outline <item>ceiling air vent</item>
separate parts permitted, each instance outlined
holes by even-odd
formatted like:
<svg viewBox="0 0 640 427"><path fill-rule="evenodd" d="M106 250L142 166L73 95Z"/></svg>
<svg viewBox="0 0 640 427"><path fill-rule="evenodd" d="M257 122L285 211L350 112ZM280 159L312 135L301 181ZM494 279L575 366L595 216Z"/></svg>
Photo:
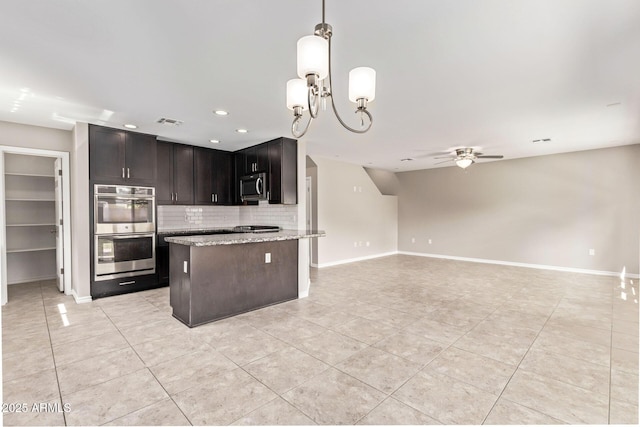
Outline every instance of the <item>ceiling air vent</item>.
<svg viewBox="0 0 640 427"><path fill-rule="evenodd" d="M184 122L180 120L178 120L167 118L161 118L157 120L157 123L169 126L178 126L182 124Z"/></svg>

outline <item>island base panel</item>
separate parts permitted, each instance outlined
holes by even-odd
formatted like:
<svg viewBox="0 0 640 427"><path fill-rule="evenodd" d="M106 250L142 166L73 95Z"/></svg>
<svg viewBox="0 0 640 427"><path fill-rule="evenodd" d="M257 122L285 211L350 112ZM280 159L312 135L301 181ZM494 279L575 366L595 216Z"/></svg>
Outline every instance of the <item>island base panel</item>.
<svg viewBox="0 0 640 427"><path fill-rule="evenodd" d="M298 240L230 245L204 246L200 247L171 244L170 251L170 299L174 317L191 327L228 317L274 304L298 298ZM270 254L270 263L265 262L266 254ZM184 261L187 261L187 273L184 272Z"/></svg>

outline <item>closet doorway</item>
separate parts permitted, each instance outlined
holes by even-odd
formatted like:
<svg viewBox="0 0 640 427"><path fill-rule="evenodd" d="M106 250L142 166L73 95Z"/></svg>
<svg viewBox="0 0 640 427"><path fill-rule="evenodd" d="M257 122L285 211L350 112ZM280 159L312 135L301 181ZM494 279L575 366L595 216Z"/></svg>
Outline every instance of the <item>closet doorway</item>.
<svg viewBox="0 0 640 427"><path fill-rule="evenodd" d="M8 301L8 286L18 286L22 284L48 280L55 281L59 291L71 295L71 259L69 153L65 152L5 146L0 146L0 188L2 192L0 199L0 236L1 254L0 273L2 284L1 302L4 306Z"/></svg>

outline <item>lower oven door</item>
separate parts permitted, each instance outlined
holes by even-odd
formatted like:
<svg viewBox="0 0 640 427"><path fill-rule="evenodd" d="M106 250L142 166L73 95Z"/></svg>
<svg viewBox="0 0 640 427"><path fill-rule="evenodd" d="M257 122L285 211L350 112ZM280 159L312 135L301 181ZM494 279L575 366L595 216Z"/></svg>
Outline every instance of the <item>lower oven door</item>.
<svg viewBox="0 0 640 427"><path fill-rule="evenodd" d="M100 235L95 235L95 250L94 254L95 262L95 280L97 281L155 273L155 246L156 240L155 233L142 233L138 234Z"/></svg>

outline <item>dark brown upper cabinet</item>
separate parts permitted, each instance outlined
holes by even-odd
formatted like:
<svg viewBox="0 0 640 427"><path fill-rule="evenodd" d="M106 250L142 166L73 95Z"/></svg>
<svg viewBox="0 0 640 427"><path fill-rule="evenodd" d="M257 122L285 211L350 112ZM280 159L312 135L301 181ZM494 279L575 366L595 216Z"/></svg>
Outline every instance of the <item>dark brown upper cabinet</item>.
<svg viewBox="0 0 640 427"><path fill-rule="evenodd" d="M269 204L297 204L297 141L289 138L282 137L268 142L268 151L269 167L270 173L268 182L269 192Z"/></svg>
<svg viewBox="0 0 640 427"><path fill-rule="evenodd" d="M244 154L244 171L243 175L249 175L254 173L263 172L269 173L269 162L268 143L263 143L240 151Z"/></svg>
<svg viewBox="0 0 640 427"><path fill-rule="evenodd" d="M154 186L156 181L156 136L93 125L89 125L89 167L90 178L94 183L139 185L148 186Z"/></svg>
<svg viewBox="0 0 640 427"><path fill-rule="evenodd" d="M194 150L194 202L198 205L227 205L232 204L231 193L232 182L231 182L233 166L232 165L233 158L232 153L211 149L196 147Z"/></svg>
<svg viewBox="0 0 640 427"><path fill-rule="evenodd" d="M158 141L157 146L157 167L158 173L156 187L156 200L158 205L194 205L194 147L180 144L176 144L162 141Z"/></svg>

